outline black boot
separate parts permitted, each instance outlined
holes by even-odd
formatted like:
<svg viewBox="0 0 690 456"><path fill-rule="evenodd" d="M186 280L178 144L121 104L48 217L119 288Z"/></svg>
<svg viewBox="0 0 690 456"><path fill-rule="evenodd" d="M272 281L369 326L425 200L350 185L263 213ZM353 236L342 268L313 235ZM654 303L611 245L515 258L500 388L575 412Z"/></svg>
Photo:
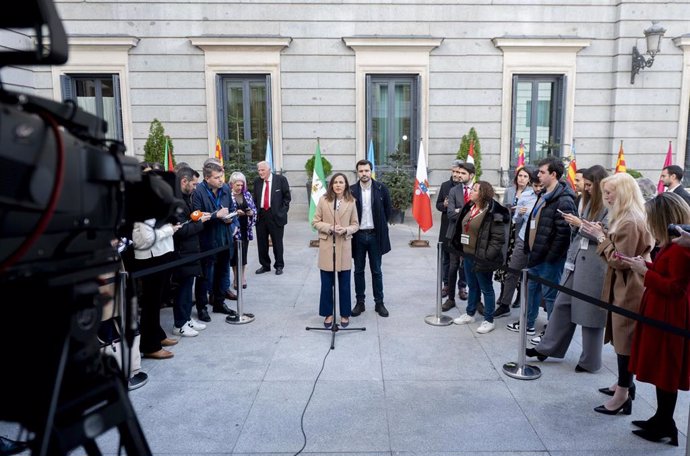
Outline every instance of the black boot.
<svg viewBox="0 0 690 456"><path fill-rule="evenodd" d="M364 301L357 301L357 302L354 308L352 309L351 314L353 316L358 316L363 312L365 311L365 306Z"/></svg>

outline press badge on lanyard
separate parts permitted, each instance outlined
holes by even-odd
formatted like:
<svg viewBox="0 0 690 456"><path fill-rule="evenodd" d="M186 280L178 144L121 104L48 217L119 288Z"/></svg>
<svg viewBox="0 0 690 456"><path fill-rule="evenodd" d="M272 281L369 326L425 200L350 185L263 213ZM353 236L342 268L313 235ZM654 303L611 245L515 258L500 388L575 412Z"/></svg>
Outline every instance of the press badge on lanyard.
<svg viewBox="0 0 690 456"><path fill-rule="evenodd" d="M469 234L461 234L461 244L466 245L468 245L470 241L470 237Z"/></svg>
<svg viewBox="0 0 690 456"><path fill-rule="evenodd" d="M530 228L530 230L532 230L536 229L536 221L535 219L531 219Z"/></svg>
<svg viewBox="0 0 690 456"><path fill-rule="evenodd" d="M589 245L589 240L586 238L582 237L580 241L580 250L587 250Z"/></svg>

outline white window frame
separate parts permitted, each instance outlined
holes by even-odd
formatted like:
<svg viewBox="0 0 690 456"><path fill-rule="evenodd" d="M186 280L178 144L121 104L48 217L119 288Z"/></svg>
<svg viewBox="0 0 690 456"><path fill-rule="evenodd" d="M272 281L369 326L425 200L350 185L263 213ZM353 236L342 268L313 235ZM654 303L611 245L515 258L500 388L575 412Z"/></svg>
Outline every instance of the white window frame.
<svg viewBox="0 0 690 456"><path fill-rule="evenodd" d="M576 58L579 51L591 44L591 40L576 38L558 38L542 37L536 38L504 37L492 39L494 46L502 50L503 54L503 70L502 93L500 162L501 168L505 174L510 166L510 155L513 149L511 142L513 76L523 74L557 74L566 76L562 145L572 145L573 124L575 103L576 69ZM563 149L563 156L569 155L569 149Z"/></svg>
<svg viewBox="0 0 690 456"><path fill-rule="evenodd" d="M53 94L54 100L62 100L62 86L60 80L61 75L98 74L117 74L119 78L120 105L121 109L123 137L127 155L134 156L131 110L131 105L129 95L129 51L139 43L139 39L132 37L107 37L71 36L69 40L69 59L65 64L51 67Z"/></svg>
<svg viewBox="0 0 690 456"><path fill-rule="evenodd" d="M342 38L345 45L353 49L355 53L356 109L356 156L357 160L365 158L367 145L366 130L366 74L419 74L421 79L419 90L420 97L419 114L419 138L428 145L429 93L429 57L432 50L441 45L443 38L427 37L346 37ZM428 146L425 152L428 156Z"/></svg>
<svg viewBox="0 0 690 456"><path fill-rule="evenodd" d="M214 151L216 139L218 135L218 121L216 76L220 74L270 74L271 84L271 95L272 146L274 165L275 170L282 169L283 161L282 148L280 63L281 51L291 43L292 38L286 37L203 37L199 38L189 38L192 45L204 50L205 64L208 145L207 150Z"/></svg>

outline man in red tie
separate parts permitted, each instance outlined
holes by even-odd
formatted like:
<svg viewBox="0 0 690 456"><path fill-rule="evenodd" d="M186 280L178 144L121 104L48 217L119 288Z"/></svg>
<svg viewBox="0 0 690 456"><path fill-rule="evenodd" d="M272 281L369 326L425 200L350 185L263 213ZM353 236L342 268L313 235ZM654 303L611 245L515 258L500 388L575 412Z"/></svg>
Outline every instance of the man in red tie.
<svg viewBox="0 0 690 456"><path fill-rule="evenodd" d="M459 183L450 190L448 196L448 204L446 208L448 219L448 228L446 234L446 245L449 251L448 288L447 300L442 304L442 310L447 311L456 306L455 301L455 289L456 275L457 273L458 297L462 300L466 300L468 296L465 274L462 262L461 254L452 247L450 241L454 236L458 217L463 207L469 200L469 195L475 173L475 168L472 163L460 162L452 169L453 178L458 180Z"/></svg>
<svg viewBox="0 0 690 456"><path fill-rule="evenodd" d="M269 235L272 242L275 260L274 265L276 275L282 275L284 266L283 251L283 242L284 228L288 220L287 216L291 199L289 183L284 176L273 173L267 161L257 163L258 176L254 181L253 198L258 204L259 208L256 226L256 236L259 260L261 267L256 270L256 275L271 271L271 260L269 254Z"/></svg>

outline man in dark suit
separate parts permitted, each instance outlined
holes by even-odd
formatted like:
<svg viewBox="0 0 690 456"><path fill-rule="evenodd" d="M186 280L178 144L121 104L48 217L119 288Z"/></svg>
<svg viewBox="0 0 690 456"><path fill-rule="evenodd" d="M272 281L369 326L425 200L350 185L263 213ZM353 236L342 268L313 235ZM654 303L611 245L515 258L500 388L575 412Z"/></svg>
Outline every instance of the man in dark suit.
<svg viewBox="0 0 690 456"><path fill-rule="evenodd" d="M389 192L385 185L371 178L372 164L369 160L360 160L356 166L358 182L351 186L351 191L356 200L356 204L359 221L359 229L354 235L352 241L352 248L355 270L354 274L355 282L356 305L352 310L351 316L357 316L365 311L365 277L364 272L367 254L369 258L369 264L372 276L372 283L375 306L375 310L381 317L388 317L389 313L384 304L384 297L381 264L383 255L391 250L388 228L388 221L391 211L391 202Z"/></svg>
<svg viewBox="0 0 690 456"><path fill-rule="evenodd" d="M683 174L683 169L677 165L671 165L663 169L660 177L662 181L667 188L667 191L671 191L682 197L690 206L690 193L688 193L682 185Z"/></svg>
<svg viewBox="0 0 690 456"><path fill-rule="evenodd" d="M441 223L438 240L442 245L442 283L443 281L442 297L446 297L448 290L448 274L450 261L449 254L446 243L447 242L446 233L448 229L449 222L447 213L448 201L448 197L451 189L461 182L459 174L455 171L458 166L463 163L461 160L454 160L451 167L451 178L447 181L442 183L439 192L437 196L436 205L437 210L441 212ZM461 271L461 281L464 285L464 271Z"/></svg>
<svg viewBox="0 0 690 456"><path fill-rule="evenodd" d="M258 209L258 216L256 224L256 232L259 260L261 267L255 271L257 275L270 271L271 261L269 254L269 235L273 246L275 275L282 275L284 266L283 251L283 243L284 227L288 221L288 213L291 196L289 184L284 176L273 173L267 161L262 161L257 164L258 176L254 182L253 197Z"/></svg>

